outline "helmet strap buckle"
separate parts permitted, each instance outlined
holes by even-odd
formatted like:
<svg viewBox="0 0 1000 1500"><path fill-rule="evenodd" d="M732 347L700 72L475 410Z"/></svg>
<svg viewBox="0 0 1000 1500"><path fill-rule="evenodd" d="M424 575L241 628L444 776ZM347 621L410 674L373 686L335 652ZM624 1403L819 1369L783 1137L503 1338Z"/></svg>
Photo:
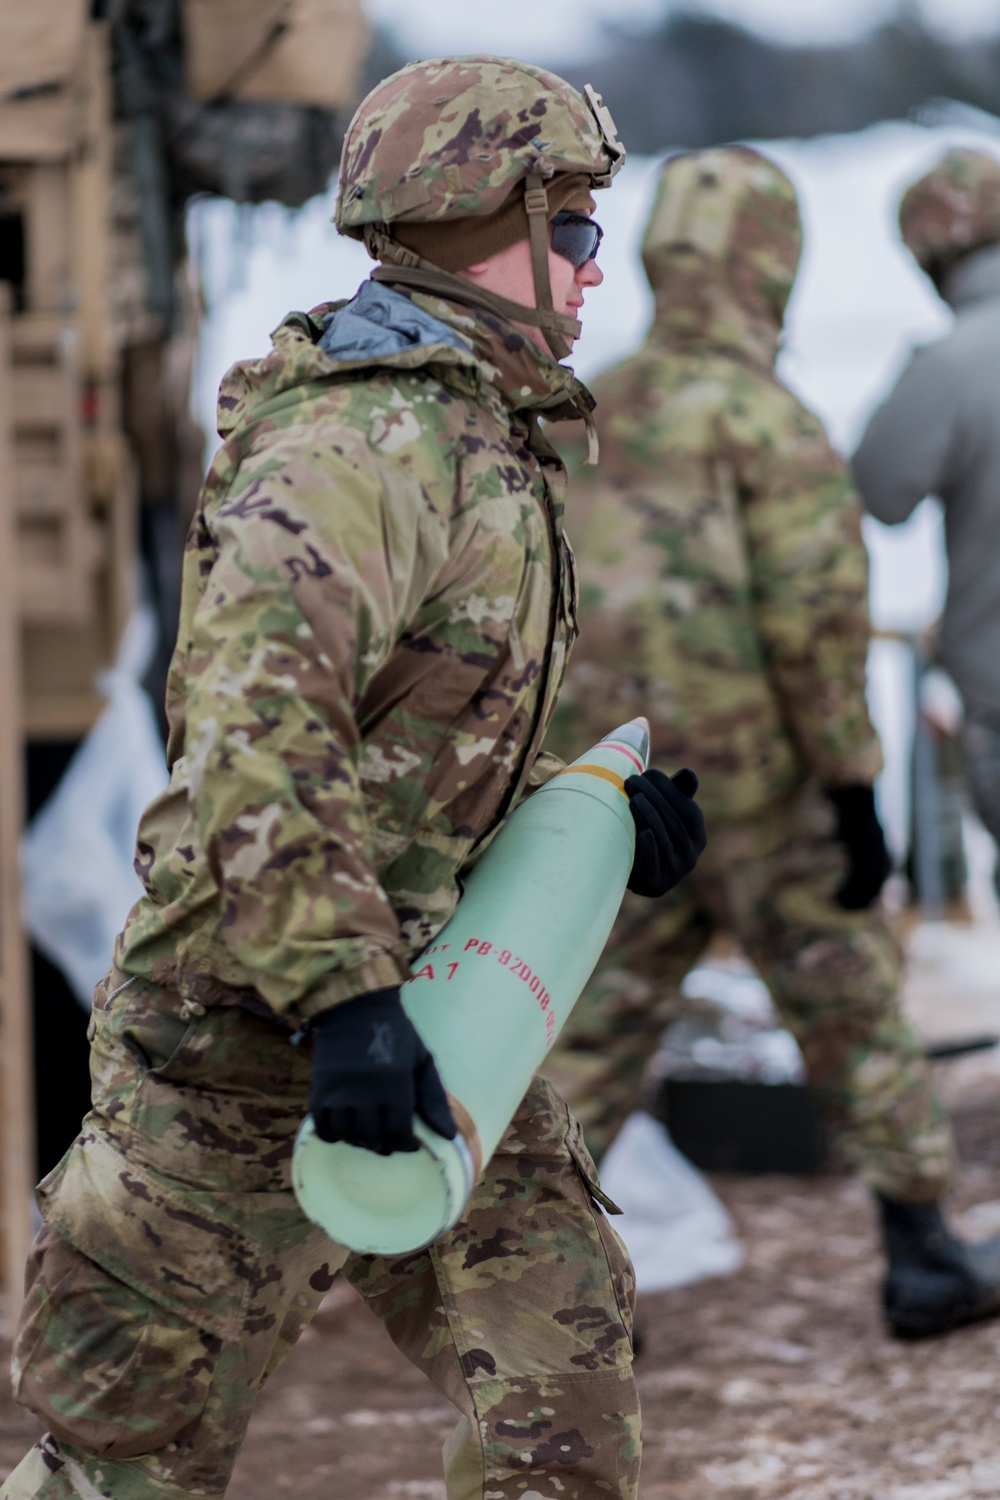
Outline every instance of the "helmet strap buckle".
<svg viewBox="0 0 1000 1500"><path fill-rule="evenodd" d="M546 187L536 173L527 179L530 184L533 180L537 185L527 186L524 196L525 208L528 215L541 215L547 219L548 211L548 199Z"/></svg>
<svg viewBox="0 0 1000 1500"><path fill-rule="evenodd" d="M386 225L373 223L364 226L363 237L366 248L371 258L402 267L415 267L422 264L421 258L391 236Z"/></svg>

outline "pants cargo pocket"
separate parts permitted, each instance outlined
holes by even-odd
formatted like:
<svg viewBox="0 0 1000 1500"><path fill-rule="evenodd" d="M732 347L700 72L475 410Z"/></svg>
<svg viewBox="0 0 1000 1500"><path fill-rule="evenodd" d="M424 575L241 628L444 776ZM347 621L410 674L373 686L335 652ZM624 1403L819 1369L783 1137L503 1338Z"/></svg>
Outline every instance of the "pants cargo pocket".
<svg viewBox="0 0 1000 1500"><path fill-rule="evenodd" d="M39 1416L56 1438L92 1454L113 1458L133 1458L183 1441L184 1431L197 1425L207 1401L222 1342L215 1336L150 1301L147 1297L116 1279L46 1224L38 1236L32 1255L33 1272L13 1353L13 1388L16 1399Z"/></svg>
<svg viewBox="0 0 1000 1500"><path fill-rule="evenodd" d="M636 1297L636 1286L632 1262L623 1241L610 1224L606 1214L619 1215L623 1212L601 1188L597 1168L585 1143L581 1125L570 1114L567 1138L567 1147L582 1180L593 1209L596 1230L602 1241L614 1287L617 1304L631 1345Z"/></svg>
<svg viewBox="0 0 1000 1500"><path fill-rule="evenodd" d="M225 1342L238 1340L243 1332L254 1247L214 1214L210 1194L176 1192L154 1174L128 1161L110 1139L86 1129L54 1172L38 1188L46 1223L33 1246L26 1300L13 1356L16 1398L45 1421L57 1438L91 1453L114 1458L132 1458L184 1443L202 1418Z"/></svg>

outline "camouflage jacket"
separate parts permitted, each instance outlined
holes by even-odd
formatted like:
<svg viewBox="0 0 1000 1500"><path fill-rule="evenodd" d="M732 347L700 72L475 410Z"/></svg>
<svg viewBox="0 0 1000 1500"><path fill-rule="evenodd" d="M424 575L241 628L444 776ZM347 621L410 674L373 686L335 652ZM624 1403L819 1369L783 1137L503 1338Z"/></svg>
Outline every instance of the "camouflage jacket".
<svg viewBox="0 0 1000 1500"><path fill-rule="evenodd" d="M405 980L409 962L454 910L462 862L529 786L576 629L573 559L561 531L564 468L537 426L538 412L570 417L591 404L570 370L543 356L505 321L367 282L353 301L290 315L274 334L272 354L229 371L219 399L221 447L208 475L186 548L180 629L167 689L169 786L140 822L136 865L146 889L118 942L118 965L210 1004L240 995L297 1021L351 996Z"/></svg>
<svg viewBox="0 0 1000 1500"><path fill-rule="evenodd" d="M582 470L571 479L572 528L581 581L581 632L548 745L562 755L576 754L608 724L645 712L651 721L655 759L669 771L689 763L701 777L700 800L709 823L752 818L810 777L824 784L870 783L881 765L880 750L866 709L867 559L860 532L859 507L844 463L827 441L822 425L772 374L782 315L797 263L797 243L767 266L767 300L748 295L754 267L739 262L762 237L761 224L741 222L737 209L720 215L715 205L697 266L689 253L699 227L682 226L678 254L655 244L656 214L643 253L658 301L654 326L642 350L594 383L601 458L597 472Z"/></svg>

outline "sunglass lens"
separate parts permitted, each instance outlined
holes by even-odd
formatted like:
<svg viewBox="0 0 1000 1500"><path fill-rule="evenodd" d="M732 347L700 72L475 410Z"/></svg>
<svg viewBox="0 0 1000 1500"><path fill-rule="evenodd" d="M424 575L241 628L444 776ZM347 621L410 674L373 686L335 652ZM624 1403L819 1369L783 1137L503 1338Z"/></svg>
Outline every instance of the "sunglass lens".
<svg viewBox="0 0 1000 1500"><path fill-rule="evenodd" d="M602 230L594 221L581 214L559 213L552 219L552 249L576 267L581 267L588 261L595 258L602 238Z"/></svg>

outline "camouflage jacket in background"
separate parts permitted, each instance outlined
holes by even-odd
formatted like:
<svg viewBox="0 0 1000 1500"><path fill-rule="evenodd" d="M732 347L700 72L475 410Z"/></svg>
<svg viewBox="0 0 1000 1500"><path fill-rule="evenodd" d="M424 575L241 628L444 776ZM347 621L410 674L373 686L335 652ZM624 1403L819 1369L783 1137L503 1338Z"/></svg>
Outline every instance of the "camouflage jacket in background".
<svg viewBox="0 0 1000 1500"><path fill-rule="evenodd" d="M139 825L137 868L146 887L119 940L117 961L124 971L167 983L208 1004L232 997L227 985L296 1021L349 997L406 979L409 962L454 910L462 862L529 785L576 625L572 557L562 534L563 466L536 426L539 411L566 418L591 404L576 379L502 320L367 282L353 301L290 315L275 333L270 356L234 367L223 383L219 401L221 447L211 468L187 544L179 638L168 685L170 784Z"/></svg>
<svg viewBox="0 0 1000 1500"><path fill-rule="evenodd" d="M773 370L781 320L799 257L799 226L792 187L771 163L764 163L764 191L742 192L756 153L732 149L698 154L687 202L659 201L647 234L643 257L658 300L654 327L641 351L593 383L601 455L597 471L573 471L568 513L581 581L580 634L547 747L569 758L609 724L646 712L652 722L654 756L668 771L689 763L701 778L700 798L709 824L751 818L810 777L824 784L870 783L881 766L880 750L865 707L868 563L860 532L859 507L845 468L818 420L776 379ZM667 167L677 180L687 170L683 157ZM704 172L721 158L709 193Z"/></svg>

